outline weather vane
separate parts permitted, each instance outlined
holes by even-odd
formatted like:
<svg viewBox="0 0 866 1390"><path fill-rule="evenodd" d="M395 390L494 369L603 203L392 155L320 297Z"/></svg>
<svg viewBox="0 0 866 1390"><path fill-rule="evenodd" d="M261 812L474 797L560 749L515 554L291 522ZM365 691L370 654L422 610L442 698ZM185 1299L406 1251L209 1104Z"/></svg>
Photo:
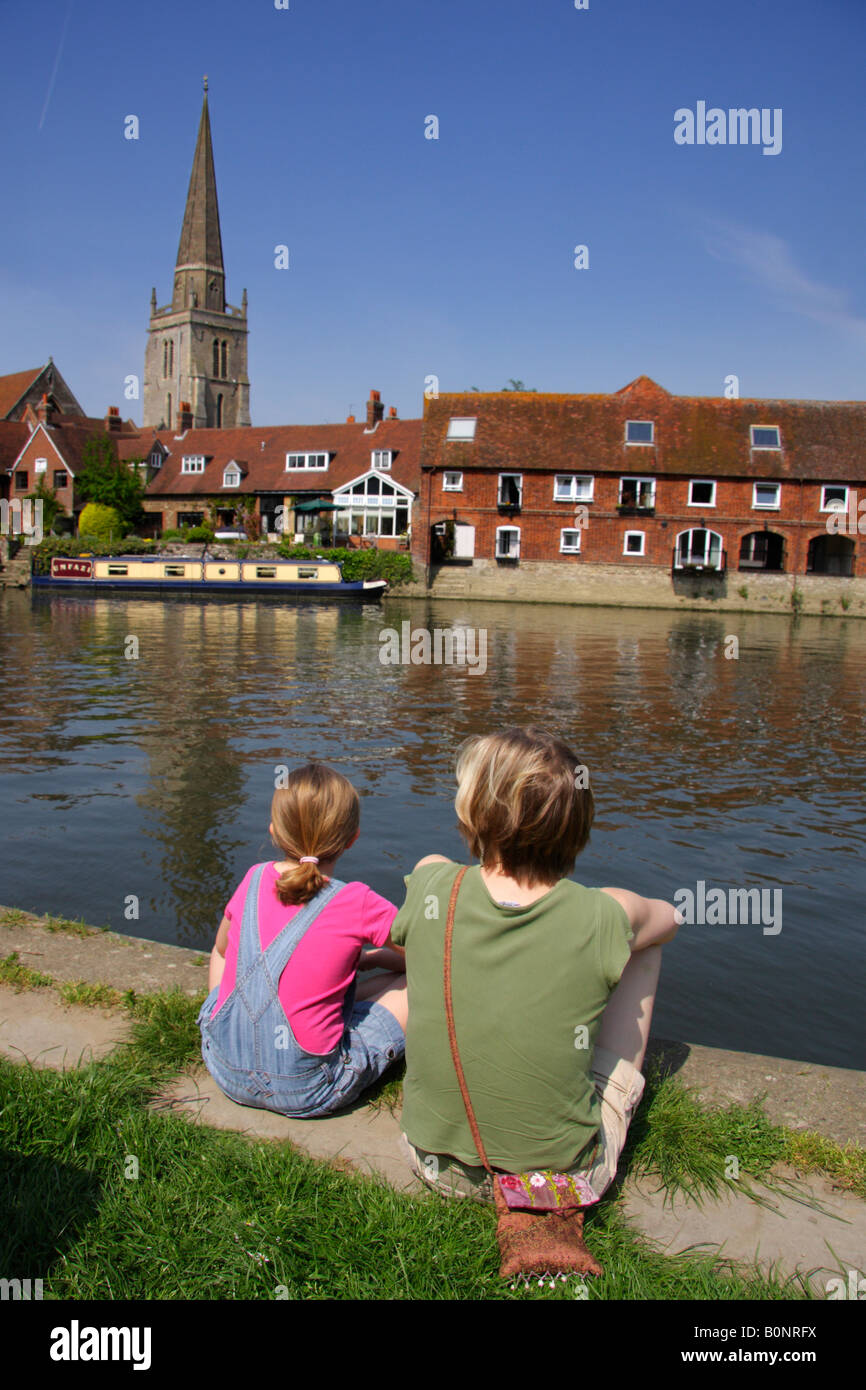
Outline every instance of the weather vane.
<svg viewBox="0 0 866 1390"><path fill-rule="evenodd" d="M208 78L205 73L203 80L204 84L204 92L207 93L208 89Z"/></svg>

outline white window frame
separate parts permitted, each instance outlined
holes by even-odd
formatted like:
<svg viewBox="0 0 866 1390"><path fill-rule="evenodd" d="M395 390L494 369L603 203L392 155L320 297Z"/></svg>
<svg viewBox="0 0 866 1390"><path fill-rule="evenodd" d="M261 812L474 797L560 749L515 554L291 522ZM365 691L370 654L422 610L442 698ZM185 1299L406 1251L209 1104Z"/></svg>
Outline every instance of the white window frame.
<svg viewBox="0 0 866 1390"><path fill-rule="evenodd" d="M578 554L581 550L581 528L562 528L560 531L560 553L567 554ZM566 536L576 536L576 544L566 544Z"/></svg>
<svg viewBox="0 0 866 1390"><path fill-rule="evenodd" d="M684 537L689 536L694 532L702 530L706 533L707 539L705 546L703 559L695 568L717 572L721 572L725 553L724 536L708 527L695 526L686 528L676 536L674 570L680 570L688 567L679 560L681 548L680 542ZM712 537L718 538L718 564L710 564L710 557L713 548L712 543Z"/></svg>
<svg viewBox="0 0 866 1390"><path fill-rule="evenodd" d="M155 472L162 467L163 459L162 453L158 450L155 450L148 455L147 463Z"/></svg>
<svg viewBox="0 0 866 1390"><path fill-rule="evenodd" d="M781 503L781 483L775 483L755 482L753 485L753 497L752 508L760 510L779 510ZM758 488L775 488L775 501L771 503L758 501Z"/></svg>
<svg viewBox="0 0 866 1390"><path fill-rule="evenodd" d="M386 471L391 469L392 465L393 451L389 450L373 450L371 453L371 468L380 471Z"/></svg>
<svg viewBox="0 0 866 1390"><path fill-rule="evenodd" d="M558 502L574 503L579 502L590 502L594 500L594 475L560 474L555 474L554 483L553 501ZM558 490L560 483L567 483L569 487L568 492ZM580 484L588 484L588 490L581 490Z"/></svg>
<svg viewBox="0 0 866 1390"><path fill-rule="evenodd" d="M691 507L703 508L704 507L716 508L717 483L715 480L703 479L698 478L690 480L688 505ZM696 502L692 500L692 490L696 484L703 485L710 485L712 489L711 501L707 502Z"/></svg>
<svg viewBox="0 0 866 1390"><path fill-rule="evenodd" d="M308 451L286 452L286 458L285 471L300 471L304 470L327 471L329 466L329 451L316 450L318 451ZM324 459L324 463L317 461Z"/></svg>
<svg viewBox="0 0 866 1390"><path fill-rule="evenodd" d="M655 426L654 421L644 420L630 420L626 420L625 429L625 445L632 447L655 447ZM651 437L649 440L630 440L628 436L629 434L629 428L633 425L650 425Z"/></svg>
<svg viewBox="0 0 866 1390"><path fill-rule="evenodd" d="M822 486L820 511L825 512L847 512L849 499L849 486L840 484L827 484ZM844 502L836 501L828 503L826 500L826 494L828 490L839 491L844 491Z"/></svg>
<svg viewBox="0 0 866 1390"><path fill-rule="evenodd" d="M654 508L656 504L656 479L651 477L645 477L633 475L622 475L619 480L618 501L617 506L633 505L632 504L623 502L623 485L628 482L633 482L639 484L649 484L651 488L651 498L645 509ZM639 507L642 505L636 502L634 507Z"/></svg>
<svg viewBox="0 0 866 1390"><path fill-rule="evenodd" d="M205 456L198 455L192 456L182 456L182 474L195 474L202 473L205 468Z"/></svg>
<svg viewBox="0 0 866 1390"><path fill-rule="evenodd" d="M494 556L498 559L518 559L520 554L520 528L515 526L507 525L496 527L495 540L495 547ZM507 532L516 534L517 541L515 550L506 552L500 550L500 536Z"/></svg>
<svg viewBox="0 0 866 1390"><path fill-rule="evenodd" d="M473 441L475 437L477 421L477 417L450 417L446 437L446 441Z"/></svg>
<svg viewBox="0 0 866 1390"><path fill-rule="evenodd" d="M43 474L47 473L47 458L36 458L34 461L34 474Z"/></svg>
<svg viewBox="0 0 866 1390"><path fill-rule="evenodd" d="M624 534L623 541L623 554L637 557L646 555L646 533L642 531L627 530ZM628 550L628 541L630 537L636 537L640 538L641 544L640 550Z"/></svg>
<svg viewBox="0 0 866 1390"><path fill-rule="evenodd" d="M379 479L380 471L372 469L366 473L358 476L333 491L332 498L338 509L333 514L337 529L353 536L397 536L403 533L398 528L397 510L405 511L407 532L411 525L413 494L393 479L387 480L387 487L392 490L386 494L380 490L374 493L367 490L372 477ZM362 482L364 491L352 492ZM387 529L383 529L383 520L391 523ZM354 524L357 518L360 529L356 530Z"/></svg>
<svg viewBox="0 0 866 1390"><path fill-rule="evenodd" d="M455 470L446 470L443 475L443 479L442 490L452 492L463 492L463 473ZM448 482L449 478L459 480L456 482Z"/></svg>
<svg viewBox="0 0 866 1390"><path fill-rule="evenodd" d="M777 451L781 451L781 431L779 426L768 425L752 424L750 427L750 448L754 450L764 451L768 450ZM773 445L756 445L755 440L755 430L775 430L778 443Z"/></svg>
<svg viewBox="0 0 866 1390"><path fill-rule="evenodd" d="M223 471L222 487L226 488L230 487L234 488L240 486L241 478L241 473L237 466L233 464L228 464Z"/></svg>
<svg viewBox="0 0 866 1390"><path fill-rule="evenodd" d="M504 478L512 478L517 480L518 492L518 499L517 506L522 508L523 496L523 474L508 472L502 472L497 475L497 506L502 506L515 505L502 500L502 482Z"/></svg>

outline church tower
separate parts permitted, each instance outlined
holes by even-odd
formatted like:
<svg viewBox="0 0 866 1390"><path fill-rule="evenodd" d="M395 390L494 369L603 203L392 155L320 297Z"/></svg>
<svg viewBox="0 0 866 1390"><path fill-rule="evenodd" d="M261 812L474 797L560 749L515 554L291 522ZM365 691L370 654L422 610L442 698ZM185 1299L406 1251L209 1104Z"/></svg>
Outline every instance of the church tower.
<svg viewBox="0 0 866 1390"><path fill-rule="evenodd" d="M247 295L244 289L241 309L227 304L206 79L203 103L176 264L171 304L157 308L155 288L152 293L148 344L146 349L143 400L143 426L181 430L187 427L229 428L250 425L247 361Z"/></svg>

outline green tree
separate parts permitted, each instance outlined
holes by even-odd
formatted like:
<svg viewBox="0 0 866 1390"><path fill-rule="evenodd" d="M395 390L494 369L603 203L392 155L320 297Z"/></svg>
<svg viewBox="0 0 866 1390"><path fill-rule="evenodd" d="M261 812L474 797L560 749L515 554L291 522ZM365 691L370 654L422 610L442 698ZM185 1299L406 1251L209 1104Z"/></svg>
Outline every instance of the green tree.
<svg viewBox="0 0 866 1390"><path fill-rule="evenodd" d="M114 507L91 502L81 512L78 529L80 537L107 542L119 540L125 533L127 528L119 512Z"/></svg>
<svg viewBox="0 0 866 1390"><path fill-rule="evenodd" d="M535 393L538 388L527 388L522 380L510 378L508 385L502 388L503 391L515 391Z"/></svg>
<svg viewBox="0 0 866 1390"><path fill-rule="evenodd" d="M44 534L50 533L58 513L63 512L63 508L54 489L48 487L43 476L40 476L33 491L27 495L29 501L42 502L42 529Z"/></svg>
<svg viewBox="0 0 866 1390"><path fill-rule="evenodd" d="M147 486L139 473L117 458L114 442L108 435L101 437L97 436L86 442L82 456L82 467L76 476L76 490L78 498L87 503L94 503L113 508L119 513L127 530L140 523L144 515L141 501Z"/></svg>

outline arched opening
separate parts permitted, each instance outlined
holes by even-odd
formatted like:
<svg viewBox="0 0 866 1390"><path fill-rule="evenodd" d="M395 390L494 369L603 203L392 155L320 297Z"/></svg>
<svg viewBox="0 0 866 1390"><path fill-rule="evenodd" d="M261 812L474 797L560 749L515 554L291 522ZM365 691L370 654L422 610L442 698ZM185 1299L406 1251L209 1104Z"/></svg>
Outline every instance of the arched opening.
<svg viewBox="0 0 866 1390"><path fill-rule="evenodd" d="M769 531L754 531L743 536L740 543L738 566L739 570L769 571L779 572L784 570L784 539L780 534Z"/></svg>
<svg viewBox="0 0 866 1390"><path fill-rule="evenodd" d="M812 538L809 543L807 558L807 573L821 574L848 577L853 576L855 549L854 542L846 537L827 533Z"/></svg>
<svg viewBox="0 0 866 1390"><path fill-rule="evenodd" d="M220 374L219 345L219 339L213 339L213 374L215 378L218 378Z"/></svg>
<svg viewBox="0 0 866 1390"><path fill-rule="evenodd" d="M724 571L726 562L726 553L723 548L723 539L720 534L703 528L693 528L678 534L674 551L674 570Z"/></svg>
<svg viewBox="0 0 866 1390"><path fill-rule="evenodd" d="M223 340L221 344L221 370L220 374L222 379L226 379L228 375L227 366L227 350L228 346L227 341Z"/></svg>

